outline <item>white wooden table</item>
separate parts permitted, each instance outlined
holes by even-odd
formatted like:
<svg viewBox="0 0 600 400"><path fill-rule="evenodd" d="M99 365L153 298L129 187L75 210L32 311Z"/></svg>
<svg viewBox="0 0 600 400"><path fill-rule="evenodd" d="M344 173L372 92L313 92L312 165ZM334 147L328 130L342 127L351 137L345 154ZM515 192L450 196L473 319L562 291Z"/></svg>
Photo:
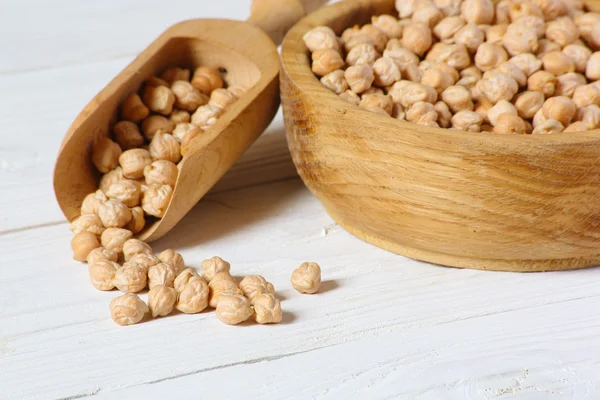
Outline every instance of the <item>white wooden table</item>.
<svg viewBox="0 0 600 400"><path fill-rule="evenodd" d="M600 269L592 269L560 273L530 274L500 273L444 268L410 260L363 243L338 227L297 178L286 150L280 116L229 176L166 237L155 243L156 250L175 247L193 267L209 256L218 255L232 262L234 275L262 274L277 287L286 314L281 325L226 326L212 312L167 317L124 328L111 321L107 304L118 292L97 292L88 282L87 267L70 259L70 231L55 201L51 185L52 167L62 136L82 106L168 25L192 17L246 18L250 0L199 1L195 0L108 0L97 2L74 0L2 0L0 10L0 399L110 398L245 399L313 398L492 399L600 399ZM292 269L308 259L323 265L323 292L313 296L299 295L288 284Z"/></svg>

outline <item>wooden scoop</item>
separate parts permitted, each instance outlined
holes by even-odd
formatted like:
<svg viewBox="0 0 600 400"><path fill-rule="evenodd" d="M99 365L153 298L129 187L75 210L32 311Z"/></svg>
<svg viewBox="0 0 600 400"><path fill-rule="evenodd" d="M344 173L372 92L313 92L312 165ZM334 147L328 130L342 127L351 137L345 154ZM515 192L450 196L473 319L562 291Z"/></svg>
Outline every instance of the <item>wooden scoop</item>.
<svg viewBox="0 0 600 400"><path fill-rule="evenodd" d="M149 224L138 236L141 240L152 241L166 234L210 189L238 159L271 122L279 106L279 58L275 44L280 43L284 35L301 17L324 4L328 0L254 0L251 9L251 16L247 23L228 20L188 20L170 27L90 101L74 121L61 144L54 171L54 188L57 200L66 218L72 220L80 215L80 206L85 196L97 189L100 176L91 161L91 152L94 145L101 137L110 135L112 127L117 120L120 105L129 94L138 91L145 79L159 74L168 67L175 66L194 68L202 65L221 69L228 84L242 86L250 89L222 115L214 126L194 141L179 166L180 171L171 201L163 218Z"/></svg>

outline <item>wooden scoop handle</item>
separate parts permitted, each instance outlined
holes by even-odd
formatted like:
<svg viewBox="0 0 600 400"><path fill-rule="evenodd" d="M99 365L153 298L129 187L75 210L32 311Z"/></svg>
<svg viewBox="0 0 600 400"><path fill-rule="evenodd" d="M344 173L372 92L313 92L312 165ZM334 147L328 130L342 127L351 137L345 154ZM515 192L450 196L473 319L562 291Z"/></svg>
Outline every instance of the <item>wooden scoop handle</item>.
<svg viewBox="0 0 600 400"><path fill-rule="evenodd" d="M298 22L303 17L309 13L324 5L329 0L253 0L251 7L251 15L248 22L260 28L269 35L276 45L280 44L288 30Z"/></svg>

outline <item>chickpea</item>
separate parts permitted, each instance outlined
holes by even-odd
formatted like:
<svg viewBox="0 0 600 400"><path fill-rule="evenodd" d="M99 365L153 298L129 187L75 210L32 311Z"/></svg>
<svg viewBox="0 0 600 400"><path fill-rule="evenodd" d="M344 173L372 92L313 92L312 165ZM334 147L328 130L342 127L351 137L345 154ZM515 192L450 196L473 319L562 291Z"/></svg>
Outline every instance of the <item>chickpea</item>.
<svg viewBox="0 0 600 400"><path fill-rule="evenodd" d="M242 291L239 287L237 281L227 272L219 272L213 277L209 283L209 306L215 308L216 308L220 300L220 296L226 293L230 294L234 294L243 295Z"/></svg>
<svg viewBox="0 0 600 400"><path fill-rule="evenodd" d="M250 275L243 278L239 285L244 294L249 301L251 305L254 305L256 297L262 294L273 294L275 291L274 286L263 277L259 275Z"/></svg>
<svg viewBox="0 0 600 400"><path fill-rule="evenodd" d="M124 226L130 221L132 217L131 213L129 209L125 204L120 201L111 199L105 202L99 207L98 214L101 220L103 225L108 228L119 228Z"/></svg>
<svg viewBox="0 0 600 400"><path fill-rule="evenodd" d="M116 272L121 266L115 262L107 260L101 260L89 265L88 269L92 285L98 290L107 291L114 289L114 286L113 282ZM98 248L97 250L102 248Z"/></svg>
<svg viewBox="0 0 600 400"><path fill-rule="evenodd" d="M396 63L400 71L403 73L407 66L412 65L418 65L419 61L419 57L409 50L402 48L397 49L389 49L384 51L383 57L391 59Z"/></svg>
<svg viewBox="0 0 600 400"><path fill-rule="evenodd" d="M465 45L460 43L456 44L446 45L445 47L441 52L437 61L445 63L452 67L460 70L466 68L471 65L471 59L469 54Z"/></svg>
<svg viewBox="0 0 600 400"><path fill-rule="evenodd" d="M140 204L141 190L140 183L136 181L130 180L123 180L114 183L110 186L106 193L106 194L110 199L120 201L128 207L134 207Z"/></svg>
<svg viewBox="0 0 600 400"><path fill-rule="evenodd" d="M141 321L149 310L148 306L135 294L131 293L127 293L127 294L114 298L110 303L111 316L114 321L123 326L136 324Z"/></svg>
<svg viewBox="0 0 600 400"><path fill-rule="evenodd" d="M467 77L474 77L478 80L482 78L482 73L476 66L472 66L467 68L466 68L461 71L459 76L462 78Z"/></svg>
<svg viewBox="0 0 600 400"><path fill-rule="evenodd" d="M394 84L388 94L391 96L393 101L400 104L406 109L407 109L418 101L424 101L434 104L437 100L437 93L433 88L422 84L408 81L399 81Z"/></svg>
<svg viewBox="0 0 600 400"><path fill-rule="evenodd" d="M203 130L207 130L215 124L223 112L223 109L210 104L202 106L197 109L191 117L191 123L199 127Z"/></svg>
<svg viewBox="0 0 600 400"><path fill-rule="evenodd" d="M164 316L168 315L172 312L177 300L177 291L173 288L162 285L157 285L148 291L148 306L153 318L160 316Z"/></svg>
<svg viewBox="0 0 600 400"><path fill-rule="evenodd" d="M346 91L340 94L338 96L347 102L358 106L359 105L361 100L359 96L357 94L350 90L346 90Z"/></svg>
<svg viewBox="0 0 600 400"><path fill-rule="evenodd" d="M432 4L431 0L397 0L395 6L396 4L396 10L398 11L400 18L406 18L411 16L418 9L431 6Z"/></svg>
<svg viewBox="0 0 600 400"><path fill-rule="evenodd" d="M173 135L159 132L155 134L149 146L149 153L153 160L166 160L175 163L179 162L181 158L180 144ZM146 163L140 171L143 177L145 167L150 164Z"/></svg>
<svg viewBox="0 0 600 400"><path fill-rule="evenodd" d="M119 254L123 252L124 243L128 240L133 236L132 232L125 229L117 228L108 228L101 234L101 243L103 247Z"/></svg>
<svg viewBox="0 0 600 400"><path fill-rule="evenodd" d="M238 100L238 96L228 89L219 88L211 92L210 98L208 104L220 109L224 110Z"/></svg>
<svg viewBox="0 0 600 400"><path fill-rule="evenodd" d="M405 120L406 114L403 107L399 104L398 103L394 103L392 115L392 117L398 120Z"/></svg>
<svg viewBox="0 0 600 400"><path fill-rule="evenodd" d="M143 209L139 206L130 209L132 216L131 220L126 224L124 228L130 231L134 234L139 233L144 228L145 224L145 215Z"/></svg>
<svg viewBox="0 0 600 400"><path fill-rule="evenodd" d="M191 278L199 276L197 272L194 268L189 268L189 267L182 270L177 276L174 281L174 287L177 292L182 292L184 288L189 282Z"/></svg>
<svg viewBox="0 0 600 400"><path fill-rule="evenodd" d="M426 25L430 28L432 28L444 18L444 14L440 10L433 6L425 7L415 11L411 18L413 23L420 23Z"/></svg>
<svg viewBox="0 0 600 400"><path fill-rule="evenodd" d="M495 68L504 62L508 61L508 55L504 49L500 46L495 44L483 43L478 48L474 58L474 62L476 67L483 71L487 71Z"/></svg>
<svg viewBox="0 0 600 400"><path fill-rule="evenodd" d="M309 51L312 52L319 50L326 49L331 49L339 52L340 49L335 32L330 28L326 26L319 26L312 29L306 33L303 37L304 42Z"/></svg>
<svg viewBox="0 0 600 400"><path fill-rule="evenodd" d="M532 134L550 134L559 133L564 130L564 126L559 122L553 119L549 119L544 121L537 126L533 129Z"/></svg>
<svg viewBox="0 0 600 400"><path fill-rule="evenodd" d="M151 289L158 285L164 285L170 287L174 287L174 281L180 271L174 266L168 263L160 262L148 268L148 287Z"/></svg>
<svg viewBox="0 0 600 400"><path fill-rule="evenodd" d="M426 122L436 122L438 117L437 113L431 103L420 101L412 105L408 110L405 115L407 121L419 124Z"/></svg>
<svg viewBox="0 0 600 400"><path fill-rule="evenodd" d="M95 203L98 207L103 202L107 200L107 199L104 193L109 188L112 183L125 179L123 175L122 169L120 166L113 169L101 177L98 185L99 189L102 194L100 195L96 191L96 195L99 201Z"/></svg>
<svg viewBox="0 0 600 400"><path fill-rule="evenodd" d="M168 185L174 187L176 183L178 175L178 169L176 164L167 160L157 160L144 168L144 174L145 180L148 185Z"/></svg>
<svg viewBox="0 0 600 400"><path fill-rule="evenodd" d="M477 83L476 88L481 93L489 99L492 103L496 103L502 99L510 101L518 91L518 84L511 76L501 73L492 73Z"/></svg>
<svg viewBox="0 0 600 400"><path fill-rule="evenodd" d="M542 108L542 113L546 119L553 119L559 122L564 126L568 126L575 115L576 109L576 105L571 98L564 96L558 96L556 97L552 97L546 100Z"/></svg>
<svg viewBox="0 0 600 400"><path fill-rule="evenodd" d="M256 322L260 324L273 323L279 323L282 319L282 312L280 302L272 293L264 293L256 296L254 303L254 307L255 317Z"/></svg>
<svg viewBox="0 0 600 400"><path fill-rule="evenodd" d="M405 67L405 69L402 73L405 78L406 79L413 82L419 82L423 79L422 78L423 75L421 70L417 65L413 64L410 64Z"/></svg>
<svg viewBox="0 0 600 400"><path fill-rule="evenodd" d="M512 56L524 53L531 53L537 51L539 45L536 33L530 28L532 27L519 23L513 23L508 26L502 42L503 46L508 52Z"/></svg>
<svg viewBox="0 0 600 400"><path fill-rule="evenodd" d="M509 0L502 0L495 3L495 11L494 24L507 24L511 22L510 11L512 5L513 7L513 2Z"/></svg>
<svg viewBox="0 0 600 400"><path fill-rule="evenodd" d="M593 12L590 12L574 16L574 21L577 26L581 36L585 41L590 42L592 41L591 33L593 28L596 23L600 21L600 14Z"/></svg>
<svg viewBox="0 0 600 400"><path fill-rule="evenodd" d="M431 29L427 25L419 23L415 23L405 27L403 32L402 43L404 47L419 56L422 56L432 46L432 34Z"/></svg>
<svg viewBox="0 0 600 400"><path fill-rule="evenodd" d="M481 97L483 98L478 99L475 105L474 111L479 114L484 122L489 122L489 120L487 114L489 110L490 109L495 105L489 101L486 97Z"/></svg>
<svg viewBox="0 0 600 400"><path fill-rule="evenodd" d="M596 22L591 28L591 30L588 35L586 35L587 40L591 47L595 50L597 50L600 46L600 22Z"/></svg>
<svg viewBox="0 0 600 400"><path fill-rule="evenodd" d="M380 94L372 94L368 95L363 95L362 99L359 105L361 107L372 111L379 112L377 109L383 110L387 115L391 115L393 110L393 103L391 97L386 95Z"/></svg>
<svg viewBox="0 0 600 400"><path fill-rule="evenodd" d="M451 125L451 121L452 115L448 106L445 102L441 101L437 101L433 106L434 109L437 114L437 122L441 128L447 128Z"/></svg>
<svg viewBox="0 0 600 400"><path fill-rule="evenodd" d="M529 91L536 91L542 93L546 98L550 97L554 93L556 84L556 77L552 73L545 71L537 71L531 75L528 79L527 83L527 87Z"/></svg>
<svg viewBox="0 0 600 400"><path fill-rule="evenodd" d="M423 73L421 83L425 85L429 86L436 90L438 94L443 92L443 91L454 83L454 81L451 76L451 75L440 69L436 68L429 68Z"/></svg>
<svg viewBox="0 0 600 400"><path fill-rule="evenodd" d="M218 88L222 88L224 83L217 69L205 66L201 66L196 69L191 80L191 84L195 87L202 93L208 96L213 91Z"/></svg>
<svg viewBox="0 0 600 400"><path fill-rule="evenodd" d="M442 101L446 103L451 111L454 113L464 110L473 110L474 106L472 100L470 92L462 86L456 85L449 87L442 92L441 97Z"/></svg>
<svg viewBox="0 0 600 400"><path fill-rule="evenodd" d="M303 262L298 268L293 271L290 281L292 285L298 292L306 294L313 294L318 292L321 284L321 269L318 263L312 262Z"/></svg>
<svg viewBox="0 0 600 400"><path fill-rule="evenodd" d="M350 65L354 65L367 64L372 66L375 61L381 56L372 44L362 44L356 46L350 50L346 58L346 64Z"/></svg>
<svg viewBox="0 0 600 400"><path fill-rule="evenodd" d="M154 87L161 86L170 87L170 84L166 81L158 77L154 76L150 77L151 78L146 79L145 84L146 87Z"/></svg>
<svg viewBox="0 0 600 400"><path fill-rule="evenodd" d="M596 86L592 85L585 85L583 86L578 86L575 90L573 96L573 101L577 107L583 107L594 104L596 105L600 105L600 88Z"/></svg>
<svg viewBox="0 0 600 400"><path fill-rule="evenodd" d="M562 0L533 0L533 3L537 5L541 9L543 14L546 21L554 20L561 16L568 14L568 9L566 3Z"/></svg>
<svg viewBox="0 0 600 400"><path fill-rule="evenodd" d="M130 94L124 101L121 106L121 116L123 120L130 121L136 123L144 119L149 115L150 111L142 101L138 94Z"/></svg>
<svg viewBox="0 0 600 400"><path fill-rule="evenodd" d="M92 265L98 262L102 261L106 261L117 262L118 258L118 254L108 249L102 247L98 247L89 253L86 259L88 265Z"/></svg>
<svg viewBox="0 0 600 400"><path fill-rule="evenodd" d="M132 265L134 264L139 266L147 272L151 267L161 263L161 261L155 256L151 254L145 253L140 253L132 256L125 264Z"/></svg>
<svg viewBox="0 0 600 400"><path fill-rule="evenodd" d="M384 50L386 45L389 40L389 38L384 31L370 24L367 24L361 27L360 32L368 36L373 40L373 44L377 52L381 52Z"/></svg>
<svg viewBox="0 0 600 400"><path fill-rule="evenodd" d="M382 57L375 61L373 65L374 83L377 86L382 87L386 87L391 85L397 81L401 80L401 73L397 65L394 60L390 58Z"/></svg>
<svg viewBox="0 0 600 400"><path fill-rule="evenodd" d="M171 133L176 125L172 121L162 116L153 115L143 120L141 125L142 131L147 140L151 141L156 133L160 131L164 133Z"/></svg>
<svg viewBox="0 0 600 400"><path fill-rule="evenodd" d="M196 275L189 278L188 282L183 287L179 294L179 298L175 308L182 312L188 314L198 313L205 309L208 305L209 291L208 283L201 277Z"/></svg>
<svg viewBox="0 0 600 400"><path fill-rule="evenodd" d="M94 233L87 231L81 231L74 236L71 242L71 246L73 251L73 258L78 261L82 262L86 260L89 254L95 249L101 246L96 235Z"/></svg>
<svg viewBox="0 0 600 400"><path fill-rule="evenodd" d="M374 46L375 44L372 38L369 36L363 33L358 33L344 43L344 49L348 52L352 50L356 46L365 44Z"/></svg>
<svg viewBox="0 0 600 400"><path fill-rule="evenodd" d="M586 122L581 121L577 121L577 122L572 123L563 130L563 132L578 132L587 131L595 128L594 127L593 125Z"/></svg>
<svg viewBox="0 0 600 400"><path fill-rule="evenodd" d="M519 117L515 115L507 114L501 114L498 118L494 127L493 132L500 134L526 134L526 126L524 121Z"/></svg>
<svg viewBox="0 0 600 400"><path fill-rule="evenodd" d="M377 16L373 16L371 20L373 25L385 33L390 39L399 38L402 36L403 27L399 24L397 19L390 15L381 15Z"/></svg>
<svg viewBox="0 0 600 400"><path fill-rule="evenodd" d="M224 293L219 296L219 301L216 307L216 314L218 319L227 324L231 325L235 325L247 320L254 314L254 312L245 296L234 294Z"/></svg>
<svg viewBox="0 0 600 400"><path fill-rule="evenodd" d="M525 74L517 67L513 64L508 62L504 62L497 67L494 71L508 75L512 77L517 82L520 87L526 86L527 82L527 78ZM491 73L488 71L482 76L486 77L486 73L487 74Z"/></svg>
<svg viewBox="0 0 600 400"><path fill-rule="evenodd" d="M563 48L562 52L568 56L573 62L575 66L575 71L581 73L585 73L587 64L590 58L592 53L590 49L585 46L576 44L569 44Z"/></svg>
<svg viewBox="0 0 600 400"><path fill-rule="evenodd" d="M183 122L177 124L172 133L173 137L179 142L182 143L185 137L190 134L200 134L204 131L198 126L188 122Z"/></svg>
<svg viewBox="0 0 600 400"><path fill-rule="evenodd" d="M370 88L374 80L374 76L372 67L365 64L361 64L348 67L345 72L344 76L349 85L351 90L356 93L362 93Z"/></svg>
<svg viewBox="0 0 600 400"><path fill-rule="evenodd" d="M483 121L482 117L478 113L473 111L464 110L458 112L451 118L452 128L465 131L472 132L480 132L480 127Z"/></svg>
<svg viewBox="0 0 600 400"><path fill-rule="evenodd" d="M127 150L130 149L140 147L144 144L144 138L141 134L138 127L135 123L128 121L120 121L113 127L113 131L115 135L116 140L121 149Z"/></svg>
<svg viewBox="0 0 600 400"><path fill-rule="evenodd" d="M202 93L189 82L187 81L179 80L172 83L171 90L175 97L175 107L189 111L195 111L200 106L208 103L208 96Z"/></svg>
<svg viewBox="0 0 600 400"><path fill-rule="evenodd" d="M541 109L544 102L544 97L542 93L535 91L526 91L516 95L515 99L514 104L519 116L524 119L530 119Z"/></svg>
<svg viewBox="0 0 600 400"><path fill-rule="evenodd" d="M175 96L169 87L161 86L148 86L144 89L143 96L143 102L151 111L166 115L170 114L173 109L175 101Z"/></svg>
<svg viewBox="0 0 600 400"><path fill-rule="evenodd" d="M455 84L455 85L459 85L464 87L468 89L469 91L474 88L476 84L479 79L477 77L473 76L468 76L458 80Z"/></svg>
<svg viewBox="0 0 600 400"><path fill-rule="evenodd" d="M553 52L559 52L561 51L561 47L556 43L550 40L546 39L541 39L538 43L538 48L536 52L535 53L537 57L541 60L546 54Z"/></svg>
<svg viewBox="0 0 600 400"><path fill-rule="evenodd" d="M434 6L440 9L445 16L456 16L460 14L460 7L462 0L433 0Z"/></svg>
<svg viewBox="0 0 600 400"><path fill-rule="evenodd" d="M525 16L534 16L543 18L543 13L540 7L535 4L531 2L523 1L512 2L509 8L509 15L511 21L515 21Z"/></svg>
<svg viewBox="0 0 600 400"><path fill-rule="evenodd" d="M570 17L563 17L552 21L548 22L545 32L546 37L551 40L557 43L561 48L566 46L572 43L579 38L579 32L577 27L573 21Z"/></svg>
<svg viewBox="0 0 600 400"><path fill-rule="evenodd" d="M461 13L462 15L468 23L481 24L491 24L494 18L494 3L490 0L464 0L461 6Z"/></svg>
<svg viewBox="0 0 600 400"><path fill-rule="evenodd" d="M600 52L594 52L590 57L587 63L585 74L588 79L593 81L600 80Z"/></svg>
<svg viewBox="0 0 600 400"><path fill-rule="evenodd" d="M505 114L516 116L518 115L517 110L513 104L506 100L500 100L500 101L487 110L487 119L493 127L496 125L499 116Z"/></svg>
<svg viewBox="0 0 600 400"><path fill-rule="evenodd" d="M320 77L327 75L327 74L343 67L344 65L344 61L338 52L334 50L330 49L320 49L322 50L317 50L312 53L312 70L314 74Z"/></svg>
<svg viewBox="0 0 600 400"><path fill-rule="evenodd" d="M107 196L106 196L102 190L97 190L97 191L89 194L85 197L82 203L81 208L81 214L97 214L99 208L102 203L108 200Z"/></svg>
<svg viewBox="0 0 600 400"><path fill-rule="evenodd" d="M576 120L590 124L594 128L600 127L600 107L596 105L592 105L584 107L578 109L576 115Z"/></svg>
<svg viewBox="0 0 600 400"><path fill-rule="evenodd" d="M133 179L138 179L143 177L144 168L152 163L152 159L149 151L148 150L137 148L139 149L133 149L127 150L120 155L119 160L124 178Z"/></svg>
<svg viewBox="0 0 600 400"><path fill-rule="evenodd" d="M485 33L487 43L502 46L503 44L503 39L508 27L508 24L501 24L497 25L492 25Z"/></svg>
<svg viewBox="0 0 600 400"><path fill-rule="evenodd" d="M539 109L534 116L532 120L532 125L534 128L540 125L546 121L547 119L544 115L542 111L542 109Z"/></svg>
<svg viewBox="0 0 600 400"><path fill-rule="evenodd" d="M219 273L223 273L230 274L230 263L217 256L214 256L209 259L203 260L201 264L202 276L207 282L211 282L214 277Z"/></svg>
<svg viewBox="0 0 600 400"><path fill-rule="evenodd" d="M544 20L541 16L527 15L528 16L523 16L516 20L513 20L513 24L522 25L520 26L526 27L534 32L538 40L544 38L546 30L546 24Z"/></svg>
<svg viewBox="0 0 600 400"><path fill-rule="evenodd" d="M509 59L508 62L514 65L524 73L526 77L530 77L534 73L540 70L542 66L542 62L534 55L530 53L524 53L515 56Z"/></svg>
<svg viewBox="0 0 600 400"><path fill-rule="evenodd" d="M551 73L555 75L560 75L575 71L575 66L573 61L565 54L559 51L554 51L546 54L542 57L542 61L544 70Z"/></svg>
<svg viewBox="0 0 600 400"><path fill-rule="evenodd" d="M126 263L120 268L116 270L115 276L112 282L117 289L125 293L137 293L147 287L147 271L142 267L136 264Z"/></svg>
<svg viewBox="0 0 600 400"><path fill-rule="evenodd" d="M328 74L321 78L321 83L330 90L339 95L347 90L348 90L348 85L344 77L344 71L340 69L332 72Z"/></svg>
<svg viewBox="0 0 600 400"><path fill-rule="evenodd" d="M94 146L92 152L92 161L99 172L106 173L117 166L119 157L121 155L122 151L119 145L106 137L101 137Z"/></svg>
<svg viewBox="0 0 600 400"><path fill-rule="evenodd" d="M83 231L88 231L95 234L95 235L99 235L103 232L105 228L102 223L101 219L96 214L90 213L92 214L82 214L71 222L70 226L70 230L75 234L79 233Z"/></svg>
<svg viewBox="0 0 600 400"><path fill-rule="evenodd" d="M173 192L173 188L168 185L163 185L159 186L147 186L143 192L142 199L142 209L148 214L158 218L162 218L170 202Z"/></svg>
<svg viewBox="0 0 600 400"><path fill-rule="evenodd" d="M476 52L477 48L483 43L485 39L485 35L483 30L474 24L467 24L460 29L454 36L455 43L464 45L469 52L472 53Z"/></svg>
<svg viewBox="0 0 600 400"><path fill-rule="evenodd" d="M464 20L459 16L450 16L441 20L432 30L434 35L441 41L445 41L451 38L466 24Z"/></svg>

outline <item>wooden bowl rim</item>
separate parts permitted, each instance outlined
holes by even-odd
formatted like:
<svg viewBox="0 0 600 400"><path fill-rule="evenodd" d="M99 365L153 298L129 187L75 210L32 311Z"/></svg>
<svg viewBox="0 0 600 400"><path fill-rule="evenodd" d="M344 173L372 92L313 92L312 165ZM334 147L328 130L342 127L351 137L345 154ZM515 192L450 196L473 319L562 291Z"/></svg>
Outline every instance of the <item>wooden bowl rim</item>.
<svg viewBox="0 0 600 400"><path fill-rule="evenodd" d="M321 84L320 80L313 73L310 66L308 51L303 40L304 34L312 28L323 25L330 26L336 19L368 10L375 4L384 4L393 0L344 0L319 9L303 18L289 31L283 42L281 52L282 68L288 80L305 96L324 107L333 106L339 109L343 109L353 111L344 115L358 115L362 120L370 118L376 121L384 121L397 127L399 132L403 130L414 130L438 136L438 140L446 138L450 140L465 139L468 134L468 139L497 147L503 144L512 146L517 143L525 143L532 146L539 145L556 145L563 146L593 143L600 143L600 129L578 132L562 132L558 134L534 135L530 134L520 135L487 134L442 128L423 126L381 115L374 113L347 102Z"/></svg>

